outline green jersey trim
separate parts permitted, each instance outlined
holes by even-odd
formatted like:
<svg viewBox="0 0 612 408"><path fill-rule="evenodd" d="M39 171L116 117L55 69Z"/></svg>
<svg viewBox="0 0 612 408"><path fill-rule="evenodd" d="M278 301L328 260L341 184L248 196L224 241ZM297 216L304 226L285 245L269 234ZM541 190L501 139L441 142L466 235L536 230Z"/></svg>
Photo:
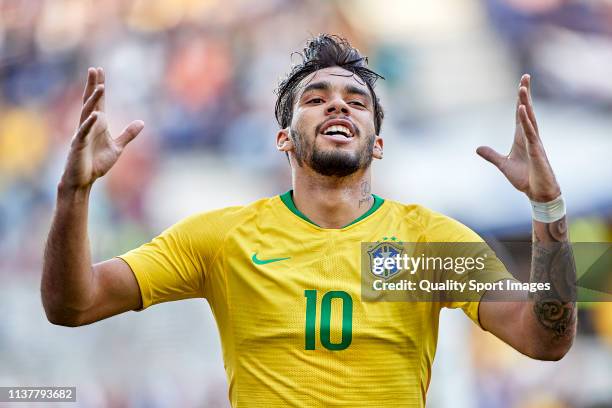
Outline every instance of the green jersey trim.
<svg viewBox="0 0 612 408"><path fill-rule="evenodd" d="M311 220L296 207L293 200L292 195L293 190L289 190L279 196L281 200L291 212L292 212L297 216L310 223L318 227L320 227L315 223ZM350 223L342 227L343 228L347 227L356 223L364 219L375 212L384 203L384 199L374 194L372 194L374 202L370 209L356 219Z"/></svg>

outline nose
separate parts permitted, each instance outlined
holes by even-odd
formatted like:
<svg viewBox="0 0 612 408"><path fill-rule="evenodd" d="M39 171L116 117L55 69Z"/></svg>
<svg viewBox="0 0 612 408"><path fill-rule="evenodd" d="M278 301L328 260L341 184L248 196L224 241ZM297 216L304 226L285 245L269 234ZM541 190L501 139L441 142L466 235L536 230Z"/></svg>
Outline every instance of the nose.
<svg viewBox="0 0 612 408"><path fill-rule="evenodd" d="M328 106L326 110L327 114L338 113L342 113L346 115L348 115L350 111L348 106L345 101L341 98L337 97L330 101Z"/></svg>

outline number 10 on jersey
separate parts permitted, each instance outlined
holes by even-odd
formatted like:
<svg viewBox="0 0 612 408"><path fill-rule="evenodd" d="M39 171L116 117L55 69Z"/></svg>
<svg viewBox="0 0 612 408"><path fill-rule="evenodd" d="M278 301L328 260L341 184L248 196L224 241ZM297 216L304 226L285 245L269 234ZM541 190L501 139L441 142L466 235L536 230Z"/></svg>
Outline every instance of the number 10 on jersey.
<svg viewBox="0 0 612 408"><path fill-rule="evenodd" d="M347 292L341 291L329 291L323 295L321 302L320 323L320 343L327 349L333 351L345 350L352 343L352 324L353 304L351 296ZM305 290L304 294L306 298L305 340L305 350L315 350L316 340L317 290ZM333 299L340 299L342 302L342 336L340 343L333 343L331 340L331 304Z"/></svg>

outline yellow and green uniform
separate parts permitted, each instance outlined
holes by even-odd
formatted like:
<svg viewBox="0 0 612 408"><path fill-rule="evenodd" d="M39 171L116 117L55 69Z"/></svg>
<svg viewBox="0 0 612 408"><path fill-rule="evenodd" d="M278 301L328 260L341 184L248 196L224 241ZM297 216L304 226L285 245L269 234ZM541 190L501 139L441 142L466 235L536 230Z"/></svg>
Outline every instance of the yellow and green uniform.
<svg viewBox="0 0 612 408"><path fill-rule="evenodd" d="M483 242L478 235L458 222L418 205L406 205L375 196L374 204L368 212L350 224L340 229L324 229L309 221L293 204L290 191L283 195L259 200L249 205L222 209L191 216L172 226L150 242L121 256L131 267L139 283L144 308L158 303L188 298L205 298L209 302L219 330L229 386L229 396L233 407L424 407L437 340L439 311L443 306L461 308L478 325L478 302L460 302L444 304L433 302L361 302L361 242L375 242L387 237L406 242ZM490 265L504 275L503 265L498 260Z"/></svg>

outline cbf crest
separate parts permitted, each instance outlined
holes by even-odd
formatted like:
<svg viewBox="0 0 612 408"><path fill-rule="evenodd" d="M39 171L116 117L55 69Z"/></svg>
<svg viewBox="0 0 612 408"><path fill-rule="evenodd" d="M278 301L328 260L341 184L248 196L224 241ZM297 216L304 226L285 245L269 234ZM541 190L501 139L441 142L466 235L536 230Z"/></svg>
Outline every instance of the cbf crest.
<svg viewBox="0 0 612 408"><path fill-rule="evenodd" d="M391 266L390 268L385 268L385 260L389 258L393 258L399 255L401 257L404 250L400 243L384 242L380 242L367 251L369 259L370 271L373 275L379 278L383 278L386 280L396 275L400 270L396 262L390 262Z"/></svg>

